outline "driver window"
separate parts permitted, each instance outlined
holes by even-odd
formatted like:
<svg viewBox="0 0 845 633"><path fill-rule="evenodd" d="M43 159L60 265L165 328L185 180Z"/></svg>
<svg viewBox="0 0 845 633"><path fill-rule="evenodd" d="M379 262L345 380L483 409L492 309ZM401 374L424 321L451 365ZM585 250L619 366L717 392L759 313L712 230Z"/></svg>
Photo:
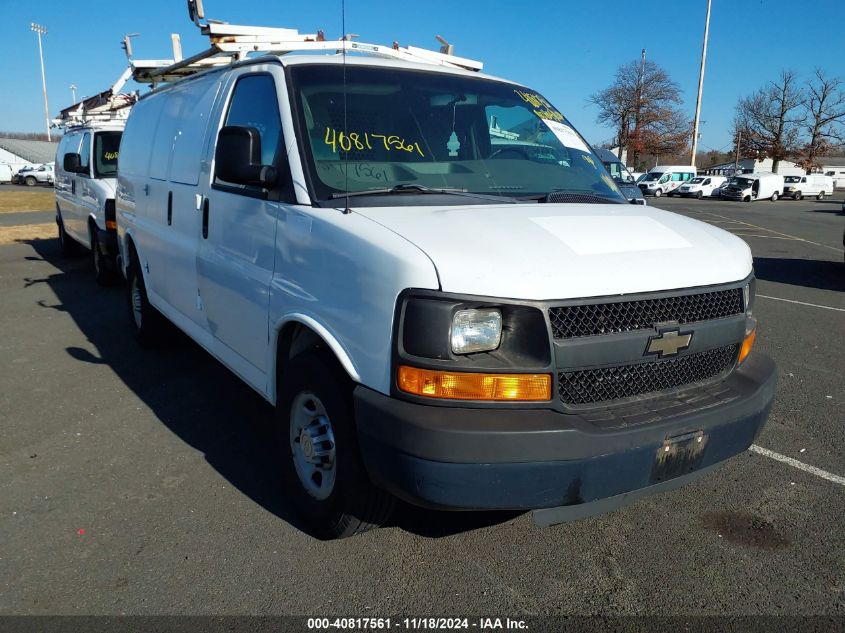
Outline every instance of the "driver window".
<svg viewBox="0 0 845 633"><path fill-rule="evenodd" d="M708 178L703 182L703 185L707 185L711 184L711 180L712 179Z"/></svg>
<svg viewBox="0 0 845 633"><path fill-rule="evenodd" d="M664 176L660 178L659 183L665 183L669 181L670 177L670 175L669 174L665 174Z"/></svg>

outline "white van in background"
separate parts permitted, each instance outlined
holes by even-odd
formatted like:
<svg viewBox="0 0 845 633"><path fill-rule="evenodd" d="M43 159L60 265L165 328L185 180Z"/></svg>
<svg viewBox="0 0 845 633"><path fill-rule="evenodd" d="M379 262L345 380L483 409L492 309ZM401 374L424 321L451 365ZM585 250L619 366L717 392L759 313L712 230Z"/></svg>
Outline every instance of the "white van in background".
<svg viewBox="0 0 845 633"><path fill-rule="evenodd" d="M679 187L677 191L678 195L685 197L695 197L699 199L706 197L719 196L722 187L726 181L726 177L713 175L714 176L697 176Z"/></svg>
<svg viewBox="0 0 845 633"><path fill-rule="evenodd" d="M802 176L784 176L784 184L783 197L790 197L795 200L800 200L804 197L810 197L815 196L818 200L822 200L825 195L833 195L834 182L830 176L819 174L811 174Z"/></svg>
<svg viewBox="0 0 845 633"><path fill-rule="evenodd" d="M775 201L780 197L784 189L784 177L780 175L766 172L737 175L731 178L726 185L722 187L721 194L722 198L747 202L764 199Z"/></svg>
<svg viewBox="0 0 845 633"><path fill-rule="evenodd" d="M117 252L115 209L114 203L117 172L117 163L123 123L115 123L106 125L73 127L69 129L60 142L57 150L55 179L57 223L63 254L70 256L78 253L81 246L91 251L96 281L102 285L108 285L120 279L116 261Z"/></svg>
<svg viewBox="0 0 845 633"><path fill-rule="evenodd" d="M0 164L0 184L11 184L14 171L10 164L2 163L4 164Z"/></svg>
<svg viewBox="0 0 845 633"><path fill-rule="evenodd" d="M684 166L670 166L657 166L650 170L638 185L644 195L652 195L656 197L673 192L683 184L691 180L697 175L696 168L688 165Z"/></svg>

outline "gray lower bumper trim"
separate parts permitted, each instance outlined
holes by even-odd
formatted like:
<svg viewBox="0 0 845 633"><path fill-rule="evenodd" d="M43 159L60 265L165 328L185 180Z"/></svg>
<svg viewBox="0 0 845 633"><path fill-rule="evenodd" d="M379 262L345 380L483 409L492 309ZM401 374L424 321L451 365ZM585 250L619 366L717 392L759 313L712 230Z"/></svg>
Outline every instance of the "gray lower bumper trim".
<svg viewBox="0 0 845 633"><path fill-rule="evenodd" d="M631 504L647 496L676 489L707 475L722 466L725 462L720 462L688 474L677 477L673 479L618 495L582 504L540 509L532 511L533 521L537 527L546 527L607 513Z"/></svg>

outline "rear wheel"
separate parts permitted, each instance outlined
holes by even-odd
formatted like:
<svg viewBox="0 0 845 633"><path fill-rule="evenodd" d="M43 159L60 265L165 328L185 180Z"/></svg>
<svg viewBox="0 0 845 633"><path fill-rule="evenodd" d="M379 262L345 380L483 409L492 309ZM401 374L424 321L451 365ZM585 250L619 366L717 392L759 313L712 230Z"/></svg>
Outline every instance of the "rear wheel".
<svg viewBox="0 0 845 633"><path fill-rule="evenodd" d="M118 278L114 260L101 252L99 241L96 228L91 231L91 251L93 268L96 282L102 286L107 286L115 284Z"/></svg>
<svg viewBox="0 0 845 633"><path fill-rule="evenodd" d="M771 201L774 202L778 200L779 196L778 192L773 192L770 198Z"/></svg>
<svg viewBox="0 0 845 633"><path fill-rule="evenodd" d="M128 301L130 324L137 342L145 347L152 347L161 343L163 336L165 325L164 317L149 303L142 272L137 257L133 255L128 271Z"/></svg>
<svg viewBox="0 0 845 633"><path fill-rule="evenodd" d="M360 455L354 421L350 381L328 354L312 352L295 357L285 369L276 410L277 445L280 450L282 478L286 491L302 516L319 536L327 538L345 538L382 525L388 519L395 499L384 491L375 487L370 480Z"/></svg>
<svg viewBox="0 0 845 633"><path fill-rule="evenodd" d="M825 195L824 191L822 191L818 193L817 198L819 201L823 200Z"/></svg>

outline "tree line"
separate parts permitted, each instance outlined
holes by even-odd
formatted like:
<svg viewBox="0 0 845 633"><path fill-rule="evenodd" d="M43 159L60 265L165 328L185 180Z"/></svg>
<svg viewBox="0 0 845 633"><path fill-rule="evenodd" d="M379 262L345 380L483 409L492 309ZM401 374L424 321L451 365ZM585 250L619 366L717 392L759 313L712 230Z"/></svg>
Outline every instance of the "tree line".
<svg viewBox="0 0 845 633"><path fill-rule="evenodd" d="M778 80L771 81L749 96L741 97L736 105L733 126L734 148L741 158L772 158L774 171L782 160L792 159L808 172L821 166L821 159L835 151L841 151L845 138L845 85L839 77L830 77L817 68L812 78L802 82L794 71L783 70ZM635 168L642 168L645 156L673 158L687 155L683 162L687 162L692 133L692 122L683 108L682 92L677 84L661 66L643 55L642 59L623 64L618 69L610 86L590 96L587 101L598 107L597 122L613 129L614 137L611 144L617 147L619 158L627 150L627 163Z"/></svg>

